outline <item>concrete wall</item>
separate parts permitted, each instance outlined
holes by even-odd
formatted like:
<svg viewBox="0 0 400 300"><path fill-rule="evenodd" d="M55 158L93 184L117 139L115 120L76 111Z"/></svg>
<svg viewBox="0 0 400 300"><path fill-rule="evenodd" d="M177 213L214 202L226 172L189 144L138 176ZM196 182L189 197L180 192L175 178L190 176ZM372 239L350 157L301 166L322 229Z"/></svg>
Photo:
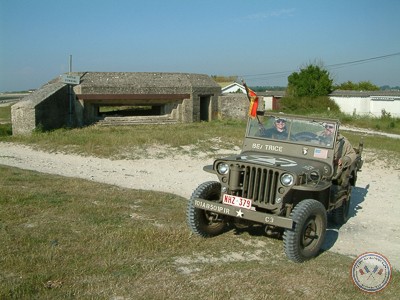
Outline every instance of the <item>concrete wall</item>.
<svg viewBox="0 0 400 300"><path fill-rule="evenodd" d="M342 112L346 114L359 115L366 115L370 113L370 99L365 97L344 97L330 96L330 97L339 107L341 111Z"/></svg>
<svg viewBox="0 0 400 300"><path fill-rule="evenodd" d="M247 95L243 94L227 94L219 97L219 117L222 119L240 119L244 120L248 118L249 102ZM264 108L264 104L263 97L259 97L259 103L258 110L263 112Z"/></svg>
<svg viewBox="0 0 400 300"><path fill-rule="evenodd" d="M161 115L170 115L171 118L179 121L180 112L180 108L182 104L182 100L171 103L168 103L162 106L160 111Z"/></svg>
<svg viewBox="0 0 400 300"><path fill-rule="evenodd" d="M68 86L62 83L52 83L44 86L40 89L25 97L20 101L11 107L12 130L14 135L28 135L34 130L39 127L48 130L59 128L68 124L69 118L69 109Z"/></svg>
<svg viewBox="0 0 400 300"><path fill-rule="evenodd" d="M400 97L371 97L370 104L370 113L374 115L375 116L382 116L382 112L384 111L387 113L391 113L389 114L393 117L400 117Z"/></svg>

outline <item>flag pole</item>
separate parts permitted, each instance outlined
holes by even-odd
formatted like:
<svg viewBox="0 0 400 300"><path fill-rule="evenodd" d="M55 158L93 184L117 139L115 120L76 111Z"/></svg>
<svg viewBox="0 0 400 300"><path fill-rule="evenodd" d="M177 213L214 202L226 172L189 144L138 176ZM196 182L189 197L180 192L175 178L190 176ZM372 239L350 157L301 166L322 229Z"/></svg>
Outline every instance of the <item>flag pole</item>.
<svg viewBox="0 0 400 300"><path fill-rule="evenodd" d="M251 99L249 93L249 89L245 81L242 79L242 84L245 88L247 97L249 101L250 103L251 101Z"/></svg>

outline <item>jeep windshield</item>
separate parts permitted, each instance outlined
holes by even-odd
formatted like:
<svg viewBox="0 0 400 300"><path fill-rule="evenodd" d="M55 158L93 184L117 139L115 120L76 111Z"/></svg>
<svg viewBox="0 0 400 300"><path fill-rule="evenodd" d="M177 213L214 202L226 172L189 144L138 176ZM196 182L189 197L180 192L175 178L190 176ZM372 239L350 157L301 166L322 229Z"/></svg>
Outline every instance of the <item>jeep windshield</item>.
<svg viewBox="0 0 400 300"><path fill-rule="evenodd" d="M332 149L334 145L334 141L337 129L337 122L333 120L324 120L309 118L304 118L293 116L276 114L278 115L259 115L253 119L249 119L247 130L247 137L261 139L300 144Z"/></svg>

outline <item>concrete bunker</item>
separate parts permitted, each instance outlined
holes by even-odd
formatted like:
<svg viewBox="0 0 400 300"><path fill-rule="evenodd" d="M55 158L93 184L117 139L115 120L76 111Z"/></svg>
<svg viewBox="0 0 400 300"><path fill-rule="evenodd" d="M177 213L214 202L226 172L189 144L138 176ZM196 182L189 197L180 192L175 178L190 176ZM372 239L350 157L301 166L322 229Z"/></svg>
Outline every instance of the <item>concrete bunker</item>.
<svg viewBox="0 0 400 300"><path fill-rule="evenodd" d="M98 123L108 125L147 123L161 123L209 121L218 118L218 98L221 92L221 87L208 76L203 74L180 73L142 72L74 72L69 75L80 76L80 83L71 87L63 82L59 76L19 102L12 107L13 134L29 134L40 125L44 130L58 128L65 126L78 127ZM44 107L41 103L47 103Z"/></svg>

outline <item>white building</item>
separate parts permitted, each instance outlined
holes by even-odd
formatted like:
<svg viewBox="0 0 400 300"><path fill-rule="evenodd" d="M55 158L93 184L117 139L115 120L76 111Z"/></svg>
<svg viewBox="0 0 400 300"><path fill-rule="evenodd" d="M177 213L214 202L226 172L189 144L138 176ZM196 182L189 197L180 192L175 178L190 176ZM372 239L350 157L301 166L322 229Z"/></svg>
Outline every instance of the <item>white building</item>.
<svg viewBox="0 0 400 300"><path fill-rule="evenodd" d="M329 95L331 99L337 103L343 113L358 115L371 115L377 117L382 117L383 112L388 113L393 117L400 117L400 91L357 91L337 90Z"/></svg>
<svg viewBox="0 0 400 300"><path fill-rule="evenodd" d="M400 118L400 91L361 91L337 90L328 95L335 103L337 103L342 113L354 115L370 115L376 117L381 117L384 112L391 115L393 117ZM285 93L281 91L266 91L268 92L259 94L264 94L265 109L279 110L279 103L281 98L285 96Z"/></svg>
<svg viewBox="0 0 400 300"><path fill-rule="evenodd" d="M224 94L235 93L242 93L246 94L246 90L244 86L235 82L226 86L221 89L221 92L224 96Z"/></svg>

